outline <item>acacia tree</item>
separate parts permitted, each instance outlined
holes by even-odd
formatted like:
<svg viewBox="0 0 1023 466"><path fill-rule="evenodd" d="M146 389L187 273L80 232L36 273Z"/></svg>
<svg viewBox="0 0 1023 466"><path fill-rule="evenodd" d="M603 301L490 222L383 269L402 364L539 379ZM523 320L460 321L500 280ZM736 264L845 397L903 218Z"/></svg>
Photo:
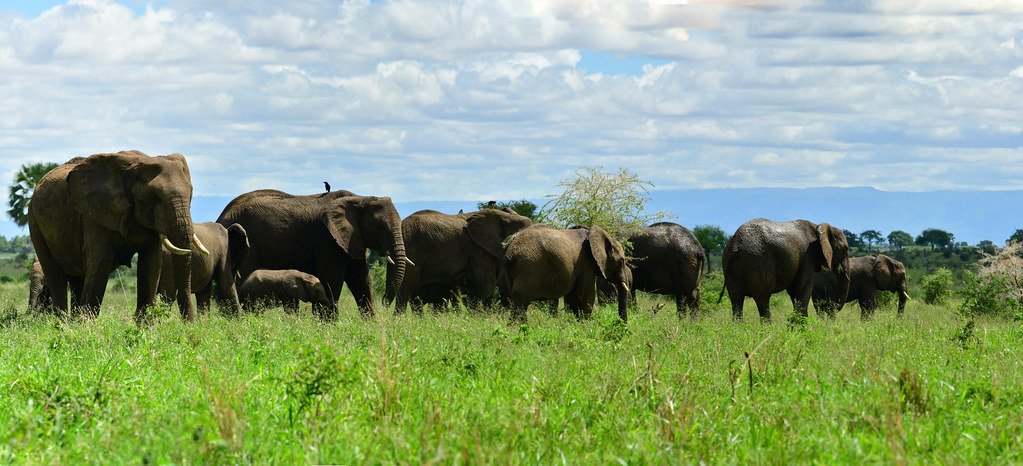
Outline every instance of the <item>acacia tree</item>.
<svg viewBox="0 0 1023 466"><path fill-rule="evenodd" d="M559 227L566 228L579 225L586 226L598 225L620 241L624 241L631 231L644 227L649 223L668 218L668 214L662 211L652 214L645 213L644 208L649 199L648 190L654 186L651 182L644 181L625 168L620 168L617 174L605 172L600 166L582 168L576 171L575 179L561 181L555 186L561 190L560 194L549 195L550 200L543 206L540 217L545 221Z"/></svg>
<svg viewBox="0 0 1023 466"><path fill-rule="evenodd" d="M893 248L900 250L907 246L914 244L914 239L912 235L907 232L900 230L894 230L888 234L887 238L889 245Z"/></svg>
<svg viewBox="0 0 1023 466"><path fill-rule="evenodd" d="M712 253L721 252L727 243L729 238L720 227L712 225L698 225L692 229L694 235L700 243L704 250L706 255L706 268L709 273L711 270L711 262L710 258Z"/></svg>
<svg viewBox="0 0 1023 466"><path fill-rule="evenodd" d="M932 250L936 247L943 249L953 246L954 242L954 234L940 229L931 228L923 231L920 236L917 237L915 241L917 245L930 245Z"/></svg>
<svg viewBox="0 0 1023 466"><path fill-rule="evenodd" d="M884 238L880 231L875 230L874 229L863 231L860 235L860 239L867 244L867 250L870 251L871 247L875 244L880 244Z"/></svg>
<svg viewBox="0 0 1023 466"><path fill-rule="evenodd" d="M59 165L55 163L36 163L34 164L22 165L14 178L14 182L9 188L9 207L8 214L18 226L22 227L28 224L28 207L35 188L41 178L47 173Z"/></svg>
<svg viewBox="0 0 1023 466"><path fill-rule="evenodd" d="M1012 243L1023 242L1023 229L1018 229L1007 239L1006 243Z"/></svg>

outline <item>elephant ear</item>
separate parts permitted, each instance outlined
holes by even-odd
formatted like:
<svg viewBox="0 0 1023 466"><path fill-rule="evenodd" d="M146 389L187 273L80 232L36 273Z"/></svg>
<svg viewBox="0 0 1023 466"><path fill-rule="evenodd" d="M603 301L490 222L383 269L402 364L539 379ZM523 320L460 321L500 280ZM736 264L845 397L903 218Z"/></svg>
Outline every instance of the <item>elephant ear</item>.
<svg viewBox="0 0 1023 466"><path fill-rule="evenodd" d="M614 249L611 237L600 227L595 225L589 228L588 240L591 253L598 266L601 278L608 280L613 268L612 261L614 253Z"/></svg>
<svg viewBox="0 0 1023 466"><path fill-rule="evenodd" d="M831 271L833 264L833 250L832 245L833 239L831 235L831 226L826 223L820 223L816 229L818 242L819 242L823 259L823 263L821 267L821 271Z"/></svg>
<svg viewBox="0 0 1023 466"><path fill-rule="evenodd" d="M873 258L872 263L872 273L879 289L888 290L892 286L893 270L894 265L887 256L878 255Z"/></svg>
<svg viewBox="0 0 1023 466"><path fill-rule="evenodd" d="M465 230L472 241L477 245L487 251L487 253L496 258L501 258L504 252L502 246L504 238L502 234L501 219L498 215L488 214L487 211L479 211L469 216L466 220L466 225Z"/></svg>
<svg viewBox="0 0 1023 466"><path fill-rule="evenodd" d="M130 188L131 179L135 177L140 166L131 158L120 154L97 154L83 159L80 163L69 171L67 178L71 199L76 209L85 217L111 230L126 234L132 215L134 203Z"/></svg>
<svg viewBox="0 0 1023 466"><path fill-rule="evenodd" d="M250 245L247 233L242 225L235 223L227 228L228 238L228 253L232 268L231 274L237 273L244 262L250 249Z"/></svg>
<svg viewBox="0 0 1023 466"><path fill-rule="evenodd" d="M358 220L359 206L349 198L343 198L332 203L331 208L324 214L322 219L331 235L340 247L352 258L358 260L364 260L366 256L366 250Z"/></svg>

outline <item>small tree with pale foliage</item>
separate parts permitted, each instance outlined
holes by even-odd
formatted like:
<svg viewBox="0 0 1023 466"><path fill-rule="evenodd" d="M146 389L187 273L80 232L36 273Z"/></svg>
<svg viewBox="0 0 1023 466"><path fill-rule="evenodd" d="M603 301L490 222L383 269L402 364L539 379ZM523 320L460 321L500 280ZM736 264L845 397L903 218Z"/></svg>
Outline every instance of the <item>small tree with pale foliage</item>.
<svg viewBox="0 0 1023 466"><path fill-rule="evenodd" d="M968 274L966 283L960 293L963 298L961 310L966 315L986 314L1013 317L1020 317L1023 312L1023 242L1012 241L994 254L986 254L976 265L977 274Z"/></svg>
<svg viewBox="0 0 1023 466"><path fill-rule="evenodd" d="M551 199L543 206L541 217L546 223L563 228L598 225L614 237L621 241L628 237L630 232L643 227L652 222L666 219L670 216L663 211L652 214L644 213L644 208L649 199L648 190L654 187L653 183L641 180L637 175L624 168L620 168L617 174L605 172L600 166L577 169L575 179L560 181L556 186L562 191L558 194L547 196Z"/></svg>

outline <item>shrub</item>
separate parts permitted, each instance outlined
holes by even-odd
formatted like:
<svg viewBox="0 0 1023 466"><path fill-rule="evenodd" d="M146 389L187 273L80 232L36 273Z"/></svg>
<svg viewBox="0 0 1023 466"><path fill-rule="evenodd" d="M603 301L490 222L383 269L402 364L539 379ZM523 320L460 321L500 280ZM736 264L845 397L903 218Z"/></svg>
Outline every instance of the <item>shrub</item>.
<svg viewBox="0 0 1023 466"><path fill-rule="evenodd" d="M945 303L952 293L953 277L952 273L949 269L943 268L939 268L932 273L924 277L922 281L921 286L924 296L924 301L928 304L941 304Z"/></svg>

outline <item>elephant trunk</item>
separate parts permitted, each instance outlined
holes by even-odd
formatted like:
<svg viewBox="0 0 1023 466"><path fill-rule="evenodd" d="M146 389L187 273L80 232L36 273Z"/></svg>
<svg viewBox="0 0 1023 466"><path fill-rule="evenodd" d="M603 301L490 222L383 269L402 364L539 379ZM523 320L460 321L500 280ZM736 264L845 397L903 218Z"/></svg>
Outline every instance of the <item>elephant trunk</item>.
<svg viewBox="0 0 1023 466"><path fill-rule="evenodd" d="M836 310L840 310L847 301L851 283L851 276L847 260L835 272L837 280L837 298L835 302Z"/></svg>
<svg viewBox="0 0 1023 466"><path fill-rule="evenodd" d="M388 268L388 279L387 288L394 291L395 295L400 288L404 278L406 268L407 258L406 252L401 232L400 226L392 229L393 247L393 265ZM391 273L392 267L394 272Z"/></svg>
<svg viewBox="0 0 1023 466"><path fill-rule="evenodd" d="M619 316L623 321L627 322L628 310L628 305L631 298L631 291L629 286L623 281L616 284L617 300Z"/></svg>
<svg viewBox="0 0 1023 466"><path fill-rule="evenodd" d="M171 244L168 249L172 246L177 249L188 250L195 240L194 230L190 216L189 203L187 199L175 199L173 203L173 207L169 213L170 218L165 221L168 226L163 234ZM191 254L178 254L174 253L171 257L174 282L176 286L176 299L183 318L187 320L195 320L195 310L191 296L192 292L191 283ZM199 246L200 250L205 248Z"/></svg>
<svg viewBox="0 0 1023 466"><path fill-rule="evenodd" d="M907 287L905 281L903 281L900 286L898 294L899 294L898 313L901 315L905 308L907 302L910 298Z"/></svg>

